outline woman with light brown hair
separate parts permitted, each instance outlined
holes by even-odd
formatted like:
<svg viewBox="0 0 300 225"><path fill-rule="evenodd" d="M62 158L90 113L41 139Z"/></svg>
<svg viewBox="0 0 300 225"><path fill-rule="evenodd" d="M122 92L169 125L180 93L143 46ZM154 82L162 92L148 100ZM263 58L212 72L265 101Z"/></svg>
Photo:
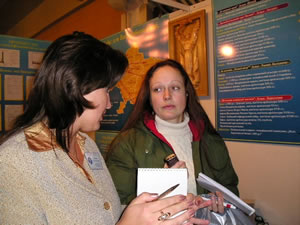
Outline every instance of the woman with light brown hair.
<svg viewBox="0 0 300 225"><path fill-rule="evenodd" d="M121 204L128 204L136 195L136 178L137 168L160 168L167 167L164 160L169 155L175 153L179 160L172 168L187 168L189 173L188 184L188 192L197 195L209 192L198 185L196 178L200 172L204 173L232 191L238 195L238 178L233 168L229 153L223 140L211 123L206 113L199 102L195 90L187 73L184 69L181 64L171 59L167 59L156 64L149 69L141 86L133 111L124 127L114 140L108 153L106 162L115 184L121 200ZM223 212L224 208L223 203L224 199L221 193L217 192L212 197L212 205L209 207L216 212Z"/></svg>

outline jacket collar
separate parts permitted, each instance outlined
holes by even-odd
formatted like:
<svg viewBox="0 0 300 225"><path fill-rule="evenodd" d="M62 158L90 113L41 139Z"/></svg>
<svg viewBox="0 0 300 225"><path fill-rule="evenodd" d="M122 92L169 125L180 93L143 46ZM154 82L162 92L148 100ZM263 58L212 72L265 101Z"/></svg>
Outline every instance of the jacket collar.
<svg viewBox="0 0 300 225"><path fill-rule="evenodd" d="M38 152L42 152L51 150L56 149L61 149L62 151L62 148L56 141L55 135L52 130L51 130L47 127L45 123L41 122L39 122L29 127L24 130L25 137L30 150ZM79 134L77 134L77 139L80 146L83 146L86 138Z"/></svg>
<svg viewBox="0 0 300 225"><path fill-rule="evenodd" d="M166 139L161 133L159 133L156 127L155 122L154 115L147 113L146 113L144 117L144 123L147 128L156 136L164 142L172 149L173 149L169 142ZM203 134L204 128L204 123L202 119L197 127L197 125L195 122L190 120L188 124L193 135L193 141L200 141L201 138Z"/></svg>

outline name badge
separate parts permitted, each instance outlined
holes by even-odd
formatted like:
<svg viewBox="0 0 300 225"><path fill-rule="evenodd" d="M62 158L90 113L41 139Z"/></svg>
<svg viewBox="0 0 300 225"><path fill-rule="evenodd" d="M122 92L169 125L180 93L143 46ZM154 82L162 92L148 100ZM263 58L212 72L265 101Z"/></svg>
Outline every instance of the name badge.
<svg viewBox="0 0 300 225"><path fill-rule="evenodd" d="M87 161L90 168L90 169L95 170L99 170L103 169L102 164L100 157L100 153L94 152L87 152L86 154L85 152L85 157Z"/></svg>

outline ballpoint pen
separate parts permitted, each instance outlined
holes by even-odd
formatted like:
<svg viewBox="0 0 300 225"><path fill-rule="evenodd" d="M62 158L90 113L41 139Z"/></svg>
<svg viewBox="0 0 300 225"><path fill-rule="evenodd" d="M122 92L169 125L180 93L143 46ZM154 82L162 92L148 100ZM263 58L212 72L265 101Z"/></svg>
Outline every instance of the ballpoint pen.
<svg viewBox="0 0 300 225"><path fill-rule="evenodd" d="M175 189L180 185L178 184L177 184L173 186L168 189L159 195L157 199L156 200L160 199L164 197Z"/></svg>
<svg viewBox="0 0 300 225"><path fill-rule="evenodd" d="M232 205L234 204L228 203L223 202L223 204L225 208L229 208L236 209L236 206ZM207 197L199 196L204 200L212 200L209 198L205 198Z"/></svg>

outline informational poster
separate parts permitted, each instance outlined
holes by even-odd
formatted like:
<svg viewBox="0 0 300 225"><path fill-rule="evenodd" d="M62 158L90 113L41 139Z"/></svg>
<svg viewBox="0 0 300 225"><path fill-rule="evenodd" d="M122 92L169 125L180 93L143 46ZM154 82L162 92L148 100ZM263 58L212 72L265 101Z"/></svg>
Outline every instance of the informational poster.
<svg viewBox="0 0 300 225"><path fill-rule="evenodd" d="M1 87L0 96L0 132L5 132L11 128L17 116L23 113L27 98L32 86L35 73L42 59L44 53L50 42L34 40L33 39L21 38L3 35L0 35L0 89Z"/></svg>
<svg viewBox="0 0 300 225"><path fill-rule="evenodd" d="M112 140L125 124L133 108L141 84L148 69L154 64L163 58L168 58L168 15L149 21L145 24L136 26L131 29L127 29L104 39L102 41L116 49L118 49L125 53L129 61L129 67L121 80L110 93L112 108L107 111L101 124L100 131L96 131L96 142L102 153L105 154L107 148Z"/></svg>
<svg viewBox="0 0 300 225"><path fill-rule="evenodd" d="M300 12L300 1L292 0L213 0L216 61L216 68L217 122L217 129L225 140L231 140L300 145L300 139Z"/></svg>

